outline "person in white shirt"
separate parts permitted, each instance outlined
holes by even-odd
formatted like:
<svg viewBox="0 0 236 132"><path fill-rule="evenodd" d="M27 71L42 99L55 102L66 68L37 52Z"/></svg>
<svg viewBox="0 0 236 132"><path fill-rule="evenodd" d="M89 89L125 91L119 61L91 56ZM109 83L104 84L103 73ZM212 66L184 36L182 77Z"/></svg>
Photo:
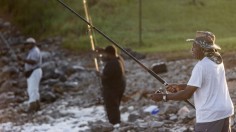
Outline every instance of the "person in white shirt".
<svg viewBox="0 0 236 132"><path fill-rule="evenodd" d="M168 100L185 100L191 98L192 95L194 95L194 102L196 110L196 117L195 132L230 132L231 130L230 122L230 118L234 113L234 107L229 93L225 75L225 71L223 61L221 56L218 50L222 49L215 43L215 35L208 31L197 31L195 39L188 39L187 41L193 42L192 49L192 53L193 57L199 60L195 66L193 70L190 78L187 84L169 84L167 87L167 91L172 92L169 94L156 93L151 95L151 99L155 101Z"/></svg>
<svg viewBox="0 0 236 132"><path fill-rule="evenodd" d="M24 46L24 48L28 49L29 51L27 55L26 59L23 59L19 58L25 63L24 67L25 71L25 76L27 79L27 90L29 98L29 102L28 100L29 106L27 112L35 112L39 110L40 108L40 100L39 87L40 81L42 77L42 71L41 67L42 63L42 57L40 51L40 49L36 46L36 42L34 38L28 38L25 43Z"/></svg>

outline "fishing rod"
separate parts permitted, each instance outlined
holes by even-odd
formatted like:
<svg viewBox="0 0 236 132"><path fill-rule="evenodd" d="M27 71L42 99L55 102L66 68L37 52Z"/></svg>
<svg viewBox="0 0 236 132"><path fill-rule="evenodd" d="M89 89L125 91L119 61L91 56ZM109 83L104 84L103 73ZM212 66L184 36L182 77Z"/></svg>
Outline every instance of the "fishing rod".
<svg viewBox="0 0 236 132"><path fill-rule="evenodd" d="M120 46L119 45L119 44L114 41L110 38L97 28L90 23L80 15L67 5L63 2L60 0L56 0L60 3L74 14L86 23L93 29L97 31L99 33L104 37L118 48L121 50L131 58L137 63L144 69L148 72L159 81L165 86L168 86L168 84L165 80L158 76L155 72L148 68L132 55L127 51ZM183 100L187 103L195 109L195 108L196 107L187 100Z"/></svg>

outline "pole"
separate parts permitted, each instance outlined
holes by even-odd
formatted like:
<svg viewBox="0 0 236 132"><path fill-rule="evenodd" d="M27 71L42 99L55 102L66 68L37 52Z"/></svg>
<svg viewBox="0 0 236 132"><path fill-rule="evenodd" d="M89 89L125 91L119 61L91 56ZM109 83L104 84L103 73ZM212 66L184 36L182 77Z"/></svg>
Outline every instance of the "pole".
<svg viewBox="0 0 236 132"><path fill-rule="evenodd" d="M92 28L95 30L104 37L118 48L121 50L131 58L137 63L144 69L148 72L159 81L165 86L168 86L168 83L155 73L155 72L148 68L137 59L133 56L127 51L120 46L119 45L119 44L114 41L106 35L101 31L86 20L76 12L72 9L69 7L64 3L60 0L56 0L59 2L65 7L69 10L74 14L77 16L86 23ZM189 104L191 104L191 106L195 109L194 105L193 105L187 100L183 100Z"/></svg>
<svg viewBox="0 0 236 132"><path fill-rule="evenodd" d="M86 20L76 12L73 10L60 0L56 0L58 1L65 7L77 16L86 23L92 28L102 35L104 37L109 41L114 44L114 45L125 53L131 58L135 61L143 68L146 70L158 80L163 84L166 86L168 85L166 81L165 81L156 74L156 73L149 69L138 60L127 51L120 46L114 41L106 35L101 31Z"/></svg>
<svg viewBox="0 0 236 132"><path fill-rule="evenodd" d="M88 31L91 45L92 51L95 51L95 45L93 36L92 31L92 29L90 25L88 23ZM85 12L86 20L91 23L91 19L90 21L87 5L86 0L83 0L84 8ZM96 71L100 72L99 71L98 62L96 57L94 57L94 60Z"/></svg>

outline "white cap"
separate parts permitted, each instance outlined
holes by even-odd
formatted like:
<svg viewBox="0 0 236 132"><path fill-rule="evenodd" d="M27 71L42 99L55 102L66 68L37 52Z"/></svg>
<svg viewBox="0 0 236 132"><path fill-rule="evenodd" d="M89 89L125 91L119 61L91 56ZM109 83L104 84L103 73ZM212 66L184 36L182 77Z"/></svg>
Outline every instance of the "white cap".
<svg viewBox="0 0 236 132"><path fill-rule="evenodd" d="M31 38L27 38L25 43L31 44L35 44L36 42L34 38L30 37Z"/></svg>

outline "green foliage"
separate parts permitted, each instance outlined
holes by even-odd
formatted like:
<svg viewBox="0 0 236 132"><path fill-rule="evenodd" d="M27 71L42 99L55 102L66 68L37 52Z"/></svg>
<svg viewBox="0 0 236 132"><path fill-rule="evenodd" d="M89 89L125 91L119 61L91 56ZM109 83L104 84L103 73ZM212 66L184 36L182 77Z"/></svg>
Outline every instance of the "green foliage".
<svg viewBox="0 0 236 132"><path fill-rule="evenodd" d="M236 50L235 42L236 31L235 33L236 25L233 23L236 21L236 17L232 17L236 12L235 7L236 1L230 0L226 1L218 0L207 0L209 1L197 0L195 4L190 0L184 0L180 1L172 0L154 0L142 1L142 43L139 43L139 1L127 0L87 0L93 25L113 40L123 47L133 48L139 51L148 53L165 52L178 53L184 51L188 51L192 47L185 40L188 38L194 38L196 30L205 30L212 31L216 36L216 41L222 48L223 52ZM67 48L79 51L90 50L90 43L87 31L87 25L79 18L64 7L57 1L41 0L31 1L33 0L1 0L0 5L0 12L10 14L13 22L17 24L26 35L31 35L41 38L58 35L63 37L65 41L63 45ZM82 1L68 0L63 0L67 4L79 14L85 18L84 10ZM98 46L105 46L111 43L98 33L94 33Z"/></svg>
<svg viewBox="0 0 236 132"><path fill-rule="evenodd" d="M89 38L80 37L79 39L78 36L74 35L70 35L64 38L64 42L63 47L64 47L71 50L78 51L80 52L85 51L89 49L90 49L90 45L88 39Z"/></svg>
<svg viewBox="0 0 236 132"><path fill-rule="evenodd" d="M22 28L21 31L26 34L31 34L34 36L42 36L40 35L44 33L47 32L48 28L50 29L50 27L54 18L56 14L54 13L53 6L54 5L56 4L55 1L39 0L41 1L23 0L1 0L2 4L0 4L3 8L3 11L9 13L12 17L14 23L18 25L18 27Z"/></svg>

